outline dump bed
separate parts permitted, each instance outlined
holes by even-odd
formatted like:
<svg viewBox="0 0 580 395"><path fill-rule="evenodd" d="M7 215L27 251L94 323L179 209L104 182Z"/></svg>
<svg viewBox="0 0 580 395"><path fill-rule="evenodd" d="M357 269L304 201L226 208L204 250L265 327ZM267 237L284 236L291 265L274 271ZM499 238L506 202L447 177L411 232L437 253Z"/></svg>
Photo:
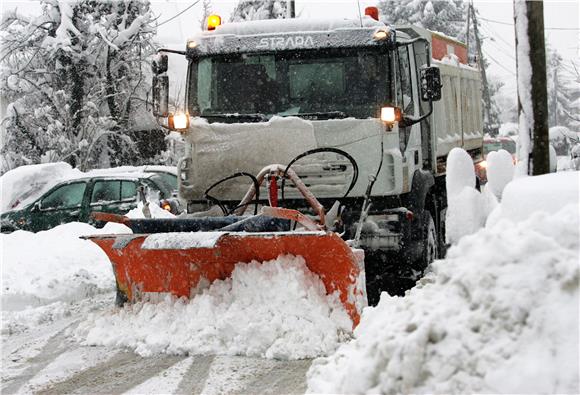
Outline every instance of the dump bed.
<svg viewBox="0 0 580 395"><path fill-rule="evenodd" d="M435 144L437 158L445 157L453 147L461 147L468 151L481 149L483 136L480 71L476 69L459 63L453 64L451 62L434 60L434 64L438 66L441 72L442 92L442 99L434 103L433 122L436 138Z"/></svg>

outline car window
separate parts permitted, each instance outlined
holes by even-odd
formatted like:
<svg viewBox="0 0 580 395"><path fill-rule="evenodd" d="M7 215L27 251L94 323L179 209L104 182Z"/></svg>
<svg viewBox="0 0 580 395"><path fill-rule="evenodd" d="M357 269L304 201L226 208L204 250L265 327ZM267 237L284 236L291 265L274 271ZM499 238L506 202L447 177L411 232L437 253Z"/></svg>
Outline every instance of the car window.
<svg viewBox="0 0 580 395"><path fill-rule="evenodd" d="M86 187L86 183L82 182L74 183L63 185L47 195L41 202L41 209L59 209L76 208L81 206Z"/></svg>
<svg viewBox="0 0 580 395"><path fill-rule="evenodd" d="M95 182L92 193L91 203L102 203L109 202L120 201L121 191L121 182L112 180L106 180L104 181L99 181Z"/></svg>
<svg viewBox="0 0 580 395"><path fill-rule="evenodd" d="M157 173L156 175L162 180L163 180L164 184L168 186L171 190L176 190L178 189L177 180L177 176L172 174L166 173Z"/></svg>
<svg viewBox="0 0 580 395"><path fill-rule="evenodd" d="M136 199L137 191L137 187L134 181L122 181L121 186L121 198L123 201L128 200L134 200Z"/></svg>
<svg viewBox="0 0 580 395"><path fill-rule="evenodd" d="M169 174L156 173L149 178L151 180L161 188L168 192L177 191L177 177Z"/></svg>

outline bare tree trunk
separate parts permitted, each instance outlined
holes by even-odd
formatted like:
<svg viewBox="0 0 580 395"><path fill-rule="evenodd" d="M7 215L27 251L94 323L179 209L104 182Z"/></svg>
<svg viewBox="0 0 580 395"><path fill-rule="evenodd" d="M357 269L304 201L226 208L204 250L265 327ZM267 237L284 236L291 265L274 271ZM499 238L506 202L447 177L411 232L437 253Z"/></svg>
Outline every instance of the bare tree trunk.
<svg viewBox="0 0 580 395"><path fill-rule="evenodd" d="M527 173L531 175L539 175L549 173L549 150L547 88L544 31L543 2L536 0L528 0L524 2L514 0L514 9L518 80L518 104L520 128L520 139L524 138L520 147L524 152L520 156L520 160L524 160L527 167Z"/></svg>

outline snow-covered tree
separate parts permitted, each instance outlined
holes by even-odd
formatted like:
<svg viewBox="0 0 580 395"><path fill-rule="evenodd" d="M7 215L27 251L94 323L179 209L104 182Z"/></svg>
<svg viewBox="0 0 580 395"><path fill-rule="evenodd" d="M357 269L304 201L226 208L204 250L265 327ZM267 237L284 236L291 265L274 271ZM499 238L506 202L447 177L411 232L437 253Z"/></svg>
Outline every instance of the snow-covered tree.
<svg viewBox="0 0 580 395"><path fill-rule="evenodd" d="M420 26L430 30L440 32L452 37L459 37L465 33L465 28L467 13L467 4L462 0L383 0L379 2L379 7L382 15L387 23L392 24L411 24Z"/></svg>
<svg viewBox="0 0 580 395"><path fill-rule="evenodd" d="M240 1L232 13L230 20L234 22L253 20L278 19L282 19L287 17L288 9L288 1L284 0L240 0Z"/></svg>
<svg viewBox="0 0 580 395"><path fill-rule="evenodd" d="M3 18L1 29L2 48L1 57L0 90L4 99L9 102L7 116L3 121L3 135L1 151L4 158L1 171L23 164L64 160L84 168L111 160L118 164L122 156L133 149L132 141L121 131L128 130L134 109L141 104L145 95L146 83L144 61L153 50L151 40L154 33L153 18L148 1L132 0L105 2L97 0L42 0L42 15L30 18L11 12Z"/></svg>
<svg viewBox="0 0 580 395"><path fill-rule="evenodd" d="M580 97L580 92L578 74L574 64L565 62L560 54L555 50L547 46L546 51L547 82L548 92L549 126L565 126L569 128L573 128L580 125L580 117L578 114L578 106L573 102Z"/></svg>
<svg viewBox="0 0 580 395"><path fill-rule="evenodd" d="M206 28L206 20L208 16L212 14L212 7L211 0L203 0L202 5L202 15L200 20L200 24L201 30L205 30Z"/></svg>

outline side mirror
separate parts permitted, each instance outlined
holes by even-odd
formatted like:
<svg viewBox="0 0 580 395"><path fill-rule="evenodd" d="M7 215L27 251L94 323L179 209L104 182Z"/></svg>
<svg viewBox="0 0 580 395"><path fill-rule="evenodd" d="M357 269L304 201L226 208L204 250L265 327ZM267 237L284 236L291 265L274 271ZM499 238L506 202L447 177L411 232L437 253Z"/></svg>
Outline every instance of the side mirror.
<svg viewBox="0 0 580 395"><path fill-rule="evenodd" d="M441 99L441 87L442 87L439 68L431 66L432 67L425 67L421 68L420 73L421 93L421 97L423 101L437 101Z"/></svg>
<svg viewBox="0 0 580 395"><path fill-rule="evenodd" d="M31 209L32 212L40 211L41 203L42 202L38 201L35 203L34 204Z"/></svg>
<svg viewBox="0 0 580 395"><path fill-rule="evenodd" d="M167 117L169 112L168 106L169 98L169 80L167 75L158 76L154 74L152 82L153 115L158 116Z"/></svg>
<svg viewBox="0 0 580 395"><path fill-rule="evenodd" d="M156 116L166 117L168 116L169 86L169 80L166 74L168 67L168 54L160 53L153 57L152 66L152 70L153 74L152 85L153 114Z"/></svg>
<svg viewBox="0 0 580 395"><path fill-rule="evenodd" d="M167 72L168 68L168 55L163 53L160 53L155 56L154 57L152 63L152 71L154 75L157 75L162 74Z"/></svg>

